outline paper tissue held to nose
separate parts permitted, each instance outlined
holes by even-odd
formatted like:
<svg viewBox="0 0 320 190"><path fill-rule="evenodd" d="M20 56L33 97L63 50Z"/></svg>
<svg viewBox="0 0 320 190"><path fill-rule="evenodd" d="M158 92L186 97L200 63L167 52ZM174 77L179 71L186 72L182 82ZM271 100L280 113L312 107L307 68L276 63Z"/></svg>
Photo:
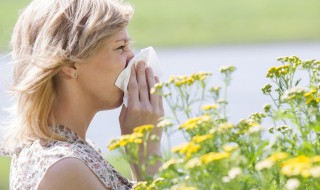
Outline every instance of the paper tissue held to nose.
<svg viewBox="0 0 320 190"><path fill-rule="evenodd" d="M129 62L127 67L121 72L116 81L115 84L118 87L124 92L123 103L127 108L128 104L128 93L127 89L130 76L131 72L131 68L132 64L137 65L139 61L144 61L146 65L146 67L151 67L155 77L156 75L159 79L162 75L162 72L161 72L159 64L159 60L155 51L152 46L144 49L142 49L140 53L136 54Z"/></svg>

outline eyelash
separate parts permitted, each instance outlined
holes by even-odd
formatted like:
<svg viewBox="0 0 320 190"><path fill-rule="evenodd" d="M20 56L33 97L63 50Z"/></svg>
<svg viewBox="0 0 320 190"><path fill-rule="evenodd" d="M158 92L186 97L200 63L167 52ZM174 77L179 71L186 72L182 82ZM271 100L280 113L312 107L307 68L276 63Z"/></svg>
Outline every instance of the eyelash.
<svg viewBox="0 0 320 190"><path fill-rule="evenodd" d="M117 50L121 50L123 52L130 49L130 45L132 44L129 43L125 43L127 44L121 45L121 46L117 48Z"/></svg>
<svg viewBox="0 0 320 190"><path fill-rule="evenodd" d="M123 51L126 46L124 45L121 46L116 49L120 49L118 50L122 49Z"/></svg>

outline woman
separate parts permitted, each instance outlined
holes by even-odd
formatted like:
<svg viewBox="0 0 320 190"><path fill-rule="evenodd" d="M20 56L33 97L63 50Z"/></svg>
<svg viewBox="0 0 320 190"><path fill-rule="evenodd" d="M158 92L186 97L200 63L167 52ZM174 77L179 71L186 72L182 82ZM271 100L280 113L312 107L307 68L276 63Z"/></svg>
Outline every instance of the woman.
<svg viewBox="0 0 320 190"><path fill-rule="evenodd" d="M16 103L12 115L12 120L8 123L2 147L4 153L12 156L10 179L10 189L70 189L132 189L132 183L117 172L86 140L86 133L92 119L98 111L113 109L122 105L123 92L118 88L114 84L119 74L127 65L133 54L129 47L130 43L126 28L133 12L131 7L115 0L33 0L30 4L22 13L14 29L12 40L12 58L14 62L13 85L13 93ZM146 124L156 124L159 117L163 116L163 104L160 96L150 94L150 89L158 80L153 74L151 69L146 67L141 61L136 68L132 66L128 89L128 108L122 107L119 119L122 134L130 134L135 127ZM161 155L159 142L148 142L147 153ZM133 181L141 178L140 171L136 166L132 165ZM146 171L151 175L158 170L160 162L151 167ZM152 132L161 138L162 132L159 128ZM143 151L140 147L141 156Z"/></svg>

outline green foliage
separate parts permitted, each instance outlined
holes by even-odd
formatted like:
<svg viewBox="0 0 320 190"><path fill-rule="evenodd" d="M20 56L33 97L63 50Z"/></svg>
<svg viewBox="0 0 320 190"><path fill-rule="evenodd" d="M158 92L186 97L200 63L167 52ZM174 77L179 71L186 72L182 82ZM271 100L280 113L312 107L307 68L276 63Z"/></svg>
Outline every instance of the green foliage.
<svg viewBox="0 0 320 190"><path fill-rule="evenodd" d="M203 0L199 1L189 0L164 0L158 1L152 0L148 1L142 0L130 0L135 7L135 14L129 28L129 31L138 45L158 45L167 46L202 45L222 43L275 42L274 41L310 40L319 39L320 23L320 13L317 8L320 6L320 2L316 0L297 1L287 0L283 0L279 1L275 0L259 0L255 1L249 0L230 0L226 1L212 0Z"/></svg>
<svg viewBox="0 0 320 190"><path fill-rule="evenodd" d="M0 156L0 189L3 190L8 190L9 188L9 177L10 167L10 163L11 159L8 157Z"/></svg>
<svg viewBox="0 0 320 190"><path fill-rule="evenodd" d="M318 137L320 129L320 61L313 60L303 61L295 56L278 58L282 65L271 67L267 73L266 77L271 79L272 84L265 85L262 89L263 94L270 96L273 105L267 103L264 107L264 112L256 112L236 123L229 123L226 111L228 106L227 95L227 88L230 84L232 74L237 69L232 66L221 67L220 72L224 87L207 87L211 73L201 72L195 73L190 76L178 76L172 77L166 82L157 83L150 92L163 95L173 114L173 118L164 118L157 127L163 128L169 139L172 134L179 131L183 134L187 142L171 149L171 153L166 154L163 158L157 158L164 162L154 178L145 178L146 180L135 185L135 189L155 190L160 189L188 189L192 190L221 189L257 189L269 190L278 189L320 189L320 142ZM273 122L273 127L266 129L262 122L266 117ZM223 100L219 97L224 94ZM224 88L224 93L219 92ZM266 134L270 138L265 138Z"/></svg>
<svg viewBox="0 0 320 190"><path fill-rule="evenodd" d="M11 37L12 31L19 14L19 10L26 6L30 1L31 0L12 0L14 1L8 0L1 0L0 3L0 51L8 49L9 45L9 41Z"/></svg>
<svg viewBox="0 0 320 190"><path fill-rule="evenodd" d="M255 1L249 0L244 0L240 1L236 0L221 1L217 0L203 0L199 1L189 0L163 0L159 1L151 0L147 1L143 0L128 0L135 8L135 14L132 21L129 26L129 32L132 36L137 46L144 46L148 45L159 46L209 45L207 44L228 43L267 42L301 40L319 40L320 26L320 13L317 8L320 7L320 1L316 0L295 1L289 0L259 0ZM31 0L0 0L0 50L7 50L12 28L18 16L18 10L24 7Z"/></svg>
<svg viewBox="0 0 320 190"><path fill-rule="evenodd" d="M131 179L131 173L129 164L121 155L117 154L113 154L109 155L106 155L105 158L111 165L115 167L116 170L120 172L123 176L129 179Z"/></svg>

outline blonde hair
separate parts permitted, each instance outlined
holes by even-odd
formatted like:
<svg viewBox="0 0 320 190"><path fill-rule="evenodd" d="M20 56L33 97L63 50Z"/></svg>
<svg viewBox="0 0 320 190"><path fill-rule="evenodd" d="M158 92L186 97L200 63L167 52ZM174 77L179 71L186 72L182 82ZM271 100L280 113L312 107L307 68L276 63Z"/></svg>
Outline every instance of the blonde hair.
<svg viewBox="0 0 320 190"><path fill-rule="evenodd" d="M33 0L20 16L15 26L13 33L11 42L12 50L12 59L14 64L12 93L15 101L9 122L5 126L5 131L1 147L9 151L37 138L50 139L63 139L51 131L48 126L50 121L54 121L54 116L52 112L56 91L55 76L60 70L65 65L86 60L102 48L110 37L127 26L133 12L132 7L117 0Z"/></svg>

